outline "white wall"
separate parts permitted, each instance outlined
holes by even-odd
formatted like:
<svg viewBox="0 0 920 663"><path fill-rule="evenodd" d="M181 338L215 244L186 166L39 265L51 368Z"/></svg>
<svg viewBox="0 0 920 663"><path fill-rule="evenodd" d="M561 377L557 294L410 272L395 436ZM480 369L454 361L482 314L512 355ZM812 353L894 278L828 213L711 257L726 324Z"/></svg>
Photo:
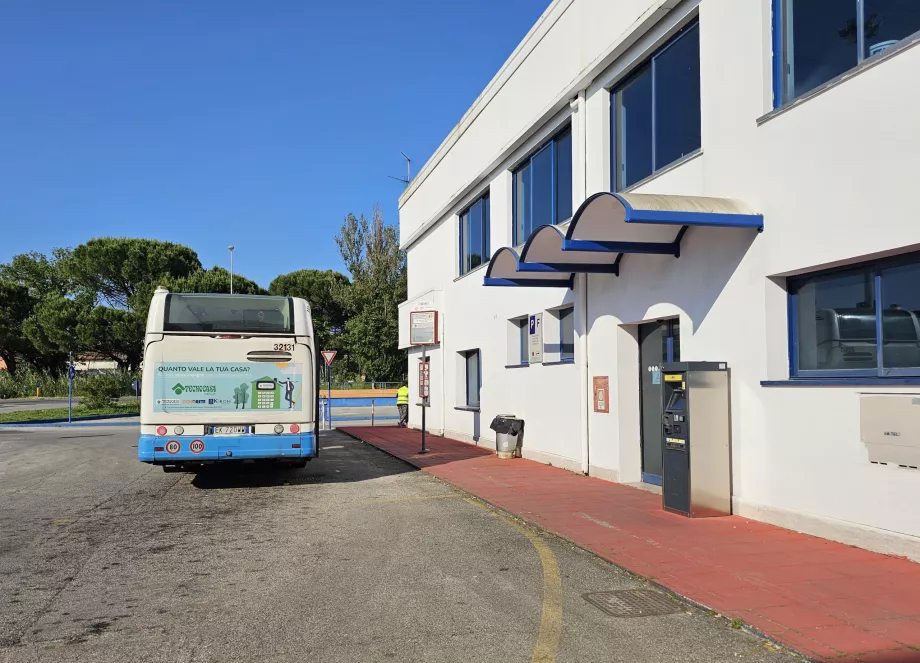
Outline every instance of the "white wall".
<svg viewBox="0 0 920 663"><path fill-rule="evenodd" d="M639 192L737 197L764 214L765 232L692 228L684 238L680 258L631 254L623 259L620 276L589 275L587 378L609 376L611 414L588 413L591 473L621 481L639 481L639 374L635 324L667 317L680 317L682 360L726 360L732 368L733 489L736 507L751 515L845 539L857 530L900 537L894 550L920 550L920 513L908 508L920 490L920 472L872 465L859 438L858 393L885 391L920 393L908 387L763 387L761 381L788 378L785 276L920 247L920 225L915 220L915 155L920 153L920 91L913 81L920 66L920 48L907 49L786 110L763 118L772 107L770 1L723 0L673 3L638 1L571 0L555 2L480 100L401 199L400 219L403 241L409 240L409 291L411 297L435 288L443 290L443 404L432 408L448 435L493 439L488 423L496 413L515 413L527 421L525 446L535 457L576 469L581 461L582 382L576 365L504 368L507 351L506 319L575 301L572 291L482 287L482 269L457 280L457 211L491 185L493 250L510 242L510 167L569 116L569 99L586 89L583 121L587 132L585 150L576 147L576 179L583 164L586 194L608 189L610 179L609 88L699 10L701 49L702 154L640 186ZM482 415L457 410L455 352L471 348L483 349ZM861 545L877 546L878 538L860 540Z"/></svg>

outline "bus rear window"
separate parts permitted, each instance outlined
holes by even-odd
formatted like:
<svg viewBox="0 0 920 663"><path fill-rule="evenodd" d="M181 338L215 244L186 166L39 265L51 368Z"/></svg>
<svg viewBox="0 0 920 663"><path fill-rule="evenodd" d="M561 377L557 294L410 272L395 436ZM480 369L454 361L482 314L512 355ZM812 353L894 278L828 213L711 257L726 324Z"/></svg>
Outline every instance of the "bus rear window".
<svg viewBox="0 0 920 663"><path fill-rule="evenodd" d="M273 334L294 334L294 327L292 302L290 298L266 296L202 294L170 294L166 296L164 332L266 333Z"/></svg>

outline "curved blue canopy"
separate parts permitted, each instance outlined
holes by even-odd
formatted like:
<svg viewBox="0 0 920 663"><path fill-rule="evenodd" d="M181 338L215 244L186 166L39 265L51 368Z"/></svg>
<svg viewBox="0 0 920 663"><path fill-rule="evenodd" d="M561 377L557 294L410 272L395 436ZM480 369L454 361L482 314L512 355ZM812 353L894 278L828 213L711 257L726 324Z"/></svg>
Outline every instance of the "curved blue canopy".
<svg viewBox="0 0 920 663"><path fill-rule="evenodd" d="M618 275L622 256L628 253L673 255L679 258L681 240L690 226L763 230L763 216L744 203L733 199L689 196L599 192L585 200L568 223L557 226L541 226L532 232L520 251L506 247L496 251L486 275L485 285L518 285L551 287L570 286L574 273L610 273Z"/></svg>

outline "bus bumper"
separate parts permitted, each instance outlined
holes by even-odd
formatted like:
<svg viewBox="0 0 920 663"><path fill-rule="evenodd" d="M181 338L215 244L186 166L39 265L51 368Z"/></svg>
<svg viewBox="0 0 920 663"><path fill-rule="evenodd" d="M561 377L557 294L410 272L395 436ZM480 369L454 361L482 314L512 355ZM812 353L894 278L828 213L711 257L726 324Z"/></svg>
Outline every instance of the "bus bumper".
<svg viewBox="0 0 920 663"><path fill-rule="evenodd" d="M195 462L229 461L253 459L282 459L291 460L315 457L316 453L316 442L313 432L303 432L299 434L222 436L167 436L141 435L138 444L138 459L143 462L159 465L168 465Z"/></svg>

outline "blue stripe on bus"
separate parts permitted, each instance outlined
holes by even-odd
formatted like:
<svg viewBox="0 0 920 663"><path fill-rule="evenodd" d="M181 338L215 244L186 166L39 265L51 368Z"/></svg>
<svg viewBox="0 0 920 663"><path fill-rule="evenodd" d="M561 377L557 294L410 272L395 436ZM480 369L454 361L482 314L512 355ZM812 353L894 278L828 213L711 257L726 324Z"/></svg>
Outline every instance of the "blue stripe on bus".
<svg viewBox="0 0 920 663"><path fill-rule="evenodd" d="M280 458L307 458L315 456L315 443L312 431L299 434L219 436L168 436L140 435L138 446L138 457L140 461L151 463L173 463L186 461L205 461ZM193 453L189 447L194 440L200 440L204 446L200 453ZM176 453L167 453L166 448L170 441L177 441L180 447ZM302 448L293 448L293 444L300 444ZM156 451L155 447L161 447L164 451Z"/></svg>

